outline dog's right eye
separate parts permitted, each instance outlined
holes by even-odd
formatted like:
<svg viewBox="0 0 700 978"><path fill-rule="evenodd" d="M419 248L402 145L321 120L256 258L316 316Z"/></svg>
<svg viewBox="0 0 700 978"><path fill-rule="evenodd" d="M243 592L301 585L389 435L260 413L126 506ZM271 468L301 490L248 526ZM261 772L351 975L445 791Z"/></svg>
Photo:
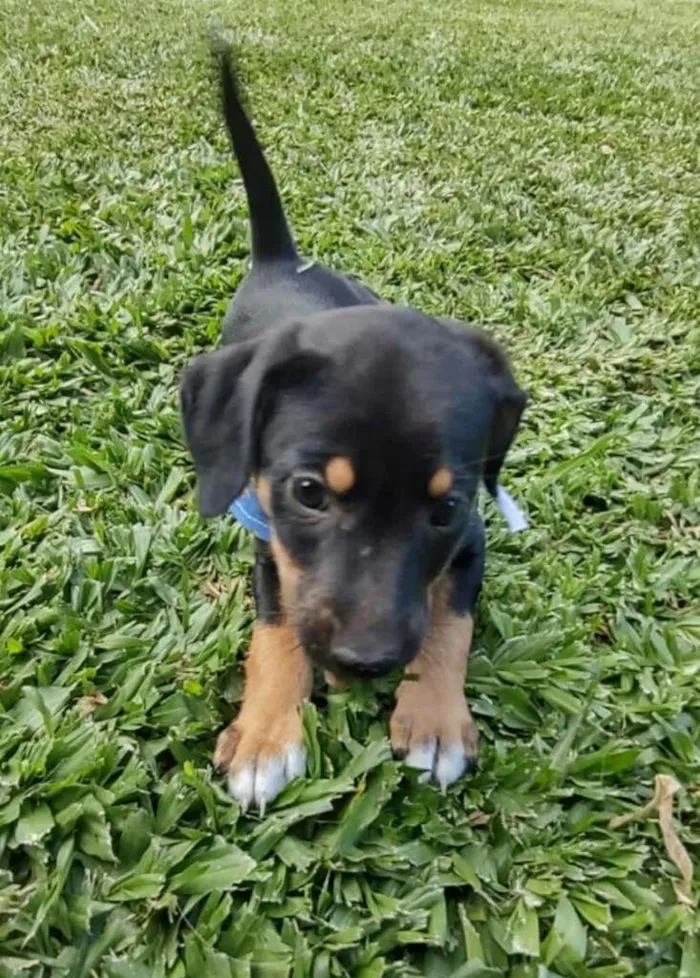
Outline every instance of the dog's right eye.
<svg viewBox="0 0 700 978"><path fill-rule="evenodd" d="M444 529L449 528L460 514L460 500L454 497L446 497L436 502L433 508L430 517L430 521L433 526L437 528Z"/></svg>
<svg viewBox="0 0 700 978"><path fill-rule="evenodd" d="M291 493L296 503L304 509L315 511L321 511L326 509L328 504L328 492L324 481L318 476L311 474L303 474L293 477L291 484Z"/></svg>

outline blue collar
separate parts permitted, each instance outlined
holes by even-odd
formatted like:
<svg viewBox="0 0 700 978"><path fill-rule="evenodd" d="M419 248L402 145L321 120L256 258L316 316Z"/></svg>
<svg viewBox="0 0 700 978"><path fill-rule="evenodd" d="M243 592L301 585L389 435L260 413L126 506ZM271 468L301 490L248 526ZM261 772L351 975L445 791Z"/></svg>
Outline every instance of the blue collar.
<svg viewBox="0 0 700 978"><path fill-rule="evenodd" d="M269 542L271 538L271 532L269 519L261 507L256 494L253 489L249 488L231 504L229 511L243 527L264 541Z"/></svg>

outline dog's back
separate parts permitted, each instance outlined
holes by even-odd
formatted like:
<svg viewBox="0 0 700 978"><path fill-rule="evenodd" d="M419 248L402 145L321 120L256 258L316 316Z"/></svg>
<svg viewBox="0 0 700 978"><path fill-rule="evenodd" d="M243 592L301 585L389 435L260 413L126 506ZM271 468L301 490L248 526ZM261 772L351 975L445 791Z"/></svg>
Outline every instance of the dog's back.
<svg viewBox="0 0 700 978"><path fill-rule="evenodd" d="M221 57L221 82L224 114L234 153L240 168L248 202L251 228L251 270L239 288L226 313L222 338L223 343L237 342L295 317L331 309L377 303L381 301L376 294L356 280L304 259L298 252L288 225L276 183L242 103L237 80L229 55Z"/></svg>

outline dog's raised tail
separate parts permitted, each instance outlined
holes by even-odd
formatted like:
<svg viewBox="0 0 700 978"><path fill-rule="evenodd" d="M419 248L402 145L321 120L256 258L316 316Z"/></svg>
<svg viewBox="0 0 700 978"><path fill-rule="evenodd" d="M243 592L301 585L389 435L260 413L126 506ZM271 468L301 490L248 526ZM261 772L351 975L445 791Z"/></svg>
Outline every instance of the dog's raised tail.
<svg viewBox="0 0 700 978"><path fill-rule="evenodd" d="M224 52L220 58L221 84L224 116L232 145L241 173L248 202L251 228L253 263L286 259L296 259L298 254L285 215L278 189L253 127L244 109L234 66L230 52Z"/></svg>

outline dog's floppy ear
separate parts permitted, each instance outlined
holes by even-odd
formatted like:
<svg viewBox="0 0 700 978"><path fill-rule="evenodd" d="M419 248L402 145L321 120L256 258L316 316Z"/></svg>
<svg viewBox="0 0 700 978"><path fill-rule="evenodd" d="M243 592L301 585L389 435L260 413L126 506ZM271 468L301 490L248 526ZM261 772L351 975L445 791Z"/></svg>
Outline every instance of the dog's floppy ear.
<svg viewBox="0 0 700 978"><path fill-rule="evenodd" d="M325 360L313 351L301 351L298 341L300 326L294 323L255 339L223 347L215 352L199 355L185 369L180 388L181 408L186 438L197 471L199 511L204 517L223 514L245 488L257 463L257 450L262 428L273 401L275 392L315 372Z"/></svg>
<svg viewBox="0 0 700 978"><path fill-rule="evenodd" d="M494 377L494 392L497 399L484 464L483 479L487 489L492 496L496 495L498 484L498 477L506 456L516 435L527 400L527 393L519 388L507 365L504 371L496 373Z"/></svg>
<svg viewBox="0 0 700 978"><path fill-rule="evenodd" d="M448 321L442 320L467 344L486 367L495 401L490 431L485 450L483 481L490 494L496 496L498 485L498 477L508 451L516 435L527 400L527 394L518 385L513 375L506 355L494 340L481 330Z"/></svg>

